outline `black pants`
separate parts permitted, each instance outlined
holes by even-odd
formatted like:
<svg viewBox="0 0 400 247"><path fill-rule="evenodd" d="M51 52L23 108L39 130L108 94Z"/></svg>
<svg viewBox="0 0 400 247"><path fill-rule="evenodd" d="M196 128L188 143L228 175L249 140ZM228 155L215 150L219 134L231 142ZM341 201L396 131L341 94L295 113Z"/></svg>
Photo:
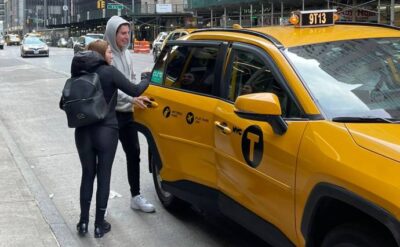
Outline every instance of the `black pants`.
<svg viewBox="0 0 400 247"><path fill-rule="evenodd" d="M119 128L119 139L121 142L124 151L126 155L127 165L127 169L128 181L130 186L131 196L133 197L140 194L140 148L138 136L138 132L133 116L133 112L117 112L117 116Z"/></svg>
<svg viewBox="0 0 400 247"><path fill-rule="evenodd" d="M93 186L94 180L97 174L96 212L95 223L102 223L104 219L104 214L107 206L110 188L111 171L118 142L118 132L117 128L105 126L91 126L82 127L75 130L75 140L79 155L82 167L82 177L80 191L81 221L89 221L89 213L93 190Z"/></svg>

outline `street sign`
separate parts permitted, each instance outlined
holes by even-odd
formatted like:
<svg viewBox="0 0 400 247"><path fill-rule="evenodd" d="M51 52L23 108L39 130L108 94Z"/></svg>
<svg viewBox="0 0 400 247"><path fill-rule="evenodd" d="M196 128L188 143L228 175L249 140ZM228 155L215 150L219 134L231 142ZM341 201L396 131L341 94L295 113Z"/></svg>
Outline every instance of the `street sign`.
<svg viewBox="0 0 400 247"><path fill-rule="evenodd" d="M123 5L119 4L112 3L108 3L107 5L107 9L123 9L124 7Z"/></svg>
<svg viewBox="0 0 400 247"><path fill-rule="evenodd" d="M63 7L62 7L64 11L67 11L68 10L68 6L67 5L63 5Z"/></svg>

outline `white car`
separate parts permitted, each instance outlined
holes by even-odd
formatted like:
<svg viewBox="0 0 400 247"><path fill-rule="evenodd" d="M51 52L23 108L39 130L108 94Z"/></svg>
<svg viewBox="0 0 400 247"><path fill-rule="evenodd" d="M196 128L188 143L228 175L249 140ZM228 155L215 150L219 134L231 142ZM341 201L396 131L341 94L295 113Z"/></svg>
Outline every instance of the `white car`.
<svg viewBox="0 0 400 247"><path fill-rule="evenodd" d="M34 56L43 56L48 57L49 55L49 48L47 44L41 39L37 37L27 37L23 39L22 44L20 48L21 53L21 57Z"/></svg>
<svg viewBox="0 0 400 247"><path fill-rule="evenodd" d="M167 37L168 33L166 32L160 32L156 38L153 42L153 60L156 61L157 57L158 57L161 50L161 47L163 43L165 38Z"/></svg>
<svg viewBox="0 0 400 247"><path fill-rule="evenodd" d="M0 35L0 49L4 49L5 42L4 37Z"/></svg>

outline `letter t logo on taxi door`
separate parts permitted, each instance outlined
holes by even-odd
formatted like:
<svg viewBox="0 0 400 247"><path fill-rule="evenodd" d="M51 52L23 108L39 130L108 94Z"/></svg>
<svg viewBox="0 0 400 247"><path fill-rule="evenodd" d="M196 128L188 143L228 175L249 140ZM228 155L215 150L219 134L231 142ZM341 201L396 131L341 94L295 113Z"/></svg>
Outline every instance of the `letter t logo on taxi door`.
<svg viewBox="0 0 400 247"><path fill-rule="evenodd" d="M254 168L256 168L260 163L262 159L263 155L264 148L263 147L264 142L263 141L263 134L262 130L259 126L255 125L254 125L247 127L243 133L241 143L242 153L243 157L248 165Z"/></svg>
<svg viewBox="0 0 400 247"><path fill-rule="evenodd" d="M254 157L255 143L258 143L259 141L259 136L253 133L248 132L247 134L247 138L250 142L249 153L249 159L250 161L254 161Z"/></svg>

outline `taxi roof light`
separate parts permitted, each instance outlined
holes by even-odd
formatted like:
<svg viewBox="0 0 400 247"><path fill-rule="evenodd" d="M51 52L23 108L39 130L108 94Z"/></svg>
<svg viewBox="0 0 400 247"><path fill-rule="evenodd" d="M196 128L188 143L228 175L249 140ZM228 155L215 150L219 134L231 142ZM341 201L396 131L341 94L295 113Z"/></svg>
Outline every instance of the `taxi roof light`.
<svg viewBox="0 0 400 247"><path fill-rule="evenodd" d="M336 21L340 18L337 14L337 10L335 9L325 9L327 10L322 10L294 11L289 19L289 22L297 27L314 27L327 26L334 25L335 21Z"/></svg>
<svg viewBox="0 0 400 247"><path fill-rule="evenodd" d="M340 15L338 13L334 13L333 17L334 21L335 22L339 20L340 19Z"/></svg>
<svg viewBox="0 0 400 247"><path fill-rule="evenodd" d="M299 23L299 16L293 13L289 19L289 22L293 25L298 25Z"/></svg>
<svg viewBox="0 0 400 247"><path fill-rule="evenodd" d="M232 27L234 29L243 29L243 27L239 24L233 24Z"/></svg>

